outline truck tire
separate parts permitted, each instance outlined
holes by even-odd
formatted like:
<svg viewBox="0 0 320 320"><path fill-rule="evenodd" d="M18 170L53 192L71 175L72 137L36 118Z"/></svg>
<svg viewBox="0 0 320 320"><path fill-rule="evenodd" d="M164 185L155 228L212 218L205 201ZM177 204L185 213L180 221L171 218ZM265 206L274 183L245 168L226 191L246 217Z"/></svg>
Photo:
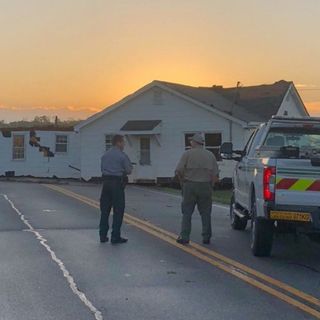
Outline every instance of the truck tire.
<svg viewBox="0 0 320 320"><path fill-rule="evenodd" d="M231 227L235 230L245 230L245 229L247 225L247 218L241 218L237 215L235 214L234 210L236 206L234 194L233 193L231 198L230 205L230 213Z"/></svg>
<svg viewBox="0 0 320 320"><path fill-rule="evenodd" d="M268 220L263 217L257 217L256 212L256 203L255 198L252 204L252 219L251 242L251 249L254 256L263 257L270 256L272 250L273 240L274 229L274 225L273 221Z"/></svg>

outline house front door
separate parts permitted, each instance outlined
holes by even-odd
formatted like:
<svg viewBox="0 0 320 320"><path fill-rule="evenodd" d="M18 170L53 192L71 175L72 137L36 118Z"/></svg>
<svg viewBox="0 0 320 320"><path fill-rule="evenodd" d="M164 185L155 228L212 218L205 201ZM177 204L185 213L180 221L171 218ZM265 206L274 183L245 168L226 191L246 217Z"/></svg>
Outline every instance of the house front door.
<svg viewBox="0 0 320 320"><path fill-rule="evenodd" d="M130 180L134 182L155 180L155 174L154 176L155 169L152 163L153 154L152 154L154 150L152 142L152 136L140 136L136 137L134 145L135 153L134 160L132 160L134 163L134 168Z"/></svg>

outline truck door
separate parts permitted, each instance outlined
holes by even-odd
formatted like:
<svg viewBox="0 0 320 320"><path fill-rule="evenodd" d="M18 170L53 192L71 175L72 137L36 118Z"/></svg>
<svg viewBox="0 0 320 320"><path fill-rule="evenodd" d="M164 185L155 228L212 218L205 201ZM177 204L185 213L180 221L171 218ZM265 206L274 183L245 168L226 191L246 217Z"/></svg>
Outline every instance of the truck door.
<svg viewBox="0 0 320 320"><path fill-rule="evenodd" d="M241 161L237 164L236 169L237 182L237 186L235 186L236 196L237 202L239 202L243 207L247 208L248 200L249 199L248 194L250 192L248 182L247 180L248 170L250 170L250 161L248 157L250 153L252 143L256 134L255 130L250 137L245 147Z"/></svg>

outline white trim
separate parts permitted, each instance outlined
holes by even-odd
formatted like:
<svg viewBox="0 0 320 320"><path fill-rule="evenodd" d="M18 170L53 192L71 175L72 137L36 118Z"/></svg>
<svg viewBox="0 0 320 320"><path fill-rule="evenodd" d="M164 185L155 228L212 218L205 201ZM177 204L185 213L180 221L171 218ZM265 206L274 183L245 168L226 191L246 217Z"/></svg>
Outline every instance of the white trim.
<svg viewBox="0 0 320 320"><path fill-rule="evenodd" d="M171 93L206 110L210 112L218 115L226 119L230 120L243 126L246 125L246 122L238 119L225 113L211 107L207 106L207 105L189 97L174 90L159 81L155 80L140 89L132 94L127 96L116 103L95 114L87 119L83 121L74 127L75 131L78 132L79 130L95 121L101 117L115 110L148 90L154 87L159 87L166 91Z"/></svg>
<svg viewBox="0 0 320 320"><path fill-rule="evenodd" d="M289 95L292 94L297 101L298 103L296 104L300 107L299 110L301 116L310 116L299 94L295 86L294 87L294 83L291 83L286 93L283 98L278 110L279 111Z"/></svg>
<svg viewBox="0 0 320 320"><path fill-rule="evenodd" d="M163 146L162 145L161 142L161 135L159 134L155 134L154 137L159 147Z"/></svg>
<svg viewBox="0 0 320 320"><path fill-rule="evenodd" d="M104 152L105 152L109 150L113 147L112 142L112 140L115 135L114 133L105 133L104 136ZM108 148L107 150L106 146L107 148L106 140L107 136L111 138L110 141L111 139L111 143L109 147Z"/></svg>
<svg viewBox="0 0 320 320"><path fill-rule="evenodd" d="M129 101L133 99L146 91L151 88L155 86L154 82L152 82L137 91L132 94L129 95L117 102L97 113L93 115L87 119L81 122L77 125L74 128L76 132L80 130L82 128L93 122L106 114L107 114L113 111Z"/></svg>
<svg viewBox="0 0 320 320"><path fill-rule="evenodd" d="M151 137L149 136L140 136L139 139L139 165L142 166L152 166L151 153L152 148ZM144 151L148 151L149 155L149 162L145 163L142 163L141 157L142 159L142 152ZM141 146L142 139L146 139L147 137L149 144L149 149L142 149Z"/></svg>
<svg viewBox="0 0 320 320"><path fill-rule="evenodd" d="M16 161L20 162L22 161L26 161L26 155L27 151L26 144L26 134L24 133L12 133L12 137L11 152L11 161L17 162ZM24 138L23 144L24 142L23 148L24 152L24 156L23 158L19 158L15 159L13 156L14 146L14 136L23 136Z"/></svg>
<svg viewBox="0 0 320 320"><path fill-rule="evenodd" d="M54 149L54 153L58 155L68 155L69 151L69 135L67 134L61 134L56 132L55 134ZM67 137L67 141L66 145L67 149L66 151L56 151L57 141L57 136L65 136ZM64 144L62 143L57 143L60 144Z"/></svg>
<svg viewBox="0 0 320 320"><path fill-rule="evenodd" d="M294 85L295 84L292 84L293 92L298 101L302 107L303 107L301 111L302 111L302 116L306 116L310 117L310 115L307 109L304 104L304 103L299 94L298 91Z"/></svg>

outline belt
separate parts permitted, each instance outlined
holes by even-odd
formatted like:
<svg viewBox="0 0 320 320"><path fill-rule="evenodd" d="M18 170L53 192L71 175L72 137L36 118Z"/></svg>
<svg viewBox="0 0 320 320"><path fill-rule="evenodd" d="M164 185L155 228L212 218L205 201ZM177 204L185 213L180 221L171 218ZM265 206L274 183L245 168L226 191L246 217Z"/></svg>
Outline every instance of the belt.
<svg viewBox="0 0 320 320"><path fill-rule="evenodd" d="M102 176L103 180L108 181L123 181L123 177L121 176L108 175L104 175Z"/></svg>

